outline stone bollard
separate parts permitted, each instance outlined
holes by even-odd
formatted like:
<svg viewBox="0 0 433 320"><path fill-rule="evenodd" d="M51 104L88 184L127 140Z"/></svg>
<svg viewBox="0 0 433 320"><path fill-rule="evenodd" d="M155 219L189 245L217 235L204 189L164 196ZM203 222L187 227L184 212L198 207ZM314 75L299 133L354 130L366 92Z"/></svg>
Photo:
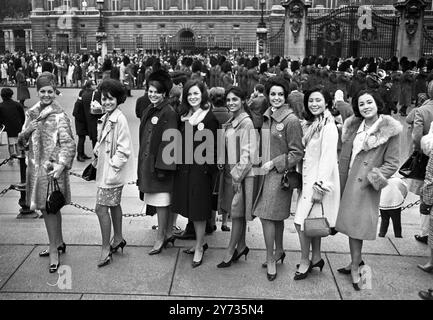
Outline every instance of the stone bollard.
<svg viewBox="0 0 433 320"><path fill-rule="evenodd" d="M40 217L34 210L30 210L26 203L26 170L27 166L25 162L25 151L23 149L20 154L15 157L19 159L20 167L20 183L13 185L13 189L19 191L21 195L18 203L21 208L19 211L20 212L17 216L17 219L27 219L31 218L32 219Z"/></svg>

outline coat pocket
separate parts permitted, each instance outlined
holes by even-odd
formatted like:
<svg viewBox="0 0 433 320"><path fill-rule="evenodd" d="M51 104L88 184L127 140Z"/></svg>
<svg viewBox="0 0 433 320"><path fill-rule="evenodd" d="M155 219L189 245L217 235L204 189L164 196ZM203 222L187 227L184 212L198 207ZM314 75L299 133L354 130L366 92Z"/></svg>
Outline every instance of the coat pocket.
<svg viewBox="0 0 433 320"><path fill-rule="evenodd" d="M108 168L105 181L106 185L117 185L121 184L121 175L120 170L115 170L112 166L108 166Z"/></svg>

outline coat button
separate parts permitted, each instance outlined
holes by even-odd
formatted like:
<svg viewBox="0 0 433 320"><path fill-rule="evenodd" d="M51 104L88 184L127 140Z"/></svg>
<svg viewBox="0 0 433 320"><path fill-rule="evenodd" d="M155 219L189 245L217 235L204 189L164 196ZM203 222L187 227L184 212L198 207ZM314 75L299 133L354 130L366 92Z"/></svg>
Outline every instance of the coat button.
<svg viewBox="0 0 433 320"><path fill-rule="evenodd" d="M364 165L367 166L368 164L368 162L366 161L364 161Z"/></svg>
<svg viewBox="0 0 433 320"><path fill-rule="evenodd" d="M360 178L356 179L360 182L362 182L362 178Z"/></svg>

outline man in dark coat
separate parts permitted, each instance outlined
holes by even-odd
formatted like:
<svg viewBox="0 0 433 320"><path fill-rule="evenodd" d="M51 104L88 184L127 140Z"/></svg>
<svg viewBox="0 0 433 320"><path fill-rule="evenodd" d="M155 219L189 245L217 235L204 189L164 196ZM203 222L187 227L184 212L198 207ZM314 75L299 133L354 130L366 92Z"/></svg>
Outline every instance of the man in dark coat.
<svg viewBox="0 0 433 320"><path fill-rule="evenodd" d="M8 136L8 140L9 152L10 156L18 154L18 149L17 145L18 135L21 131L25 118L24 110L22 106L17 101L12 100L13 92L10 88L3 88L1 91L1 96L3 101L0 105L0 125L5 125L5 130Z"/></svg>
<svg viewBox="0 0 433 320"><path fill-rule="evenodd" d="M263 114L267 109L269 105L267 99L264 94L265 90L264 85L260 84L255 84L254 91L250 99L247 104L249 109L254 126L255 129L261 129L263 122Z"/></svg>

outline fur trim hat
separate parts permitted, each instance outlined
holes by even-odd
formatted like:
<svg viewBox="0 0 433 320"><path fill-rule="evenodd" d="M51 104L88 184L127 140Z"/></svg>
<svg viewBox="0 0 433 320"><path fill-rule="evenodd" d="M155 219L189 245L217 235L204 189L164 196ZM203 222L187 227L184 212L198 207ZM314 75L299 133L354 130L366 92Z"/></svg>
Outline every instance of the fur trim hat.
<svg viewBox="0 0 433 320"><path fill-rule="evenodd" d="M148 79L149 83L152 81L156 81L160 83L161 84L163 93L169 93L173 85L172 79L171 78L169 74L165 70L161 69L150 74Z"/></svg>

